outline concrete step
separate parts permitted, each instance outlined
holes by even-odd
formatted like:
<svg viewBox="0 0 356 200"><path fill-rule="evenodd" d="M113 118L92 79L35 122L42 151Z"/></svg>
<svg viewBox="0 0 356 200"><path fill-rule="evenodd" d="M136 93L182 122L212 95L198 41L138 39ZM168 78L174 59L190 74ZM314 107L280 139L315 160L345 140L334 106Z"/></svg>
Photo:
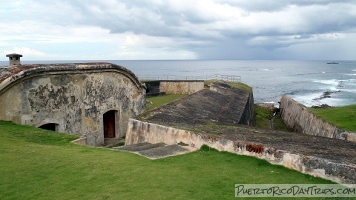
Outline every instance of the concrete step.
<svg viewBox="0 0 356 200"><path fill-rule="evenodd" d="M188 149L176 144L172 145L162 146L158 147L144 150L138 152L140 155L153 159L161 158L169 156L182 154L190 152Z"/></svg>
<svg viewBox="0 0 356 200"><path fill-rule="evenodd" d="M113 146L116 146L121 143L123 143L126 141L122 138L106 138L104 139L104 143L103 147L109 148Z"/></svg>
<svg viewBox="0 0 356 200"><path fill-rule="evenodd" d="M117 147L113 147L113 149L128 151L134 152L138 152L144 150L150 149L158 147L163 146L166 144L162 143L153 144L145 142L146 143L141 143L130 145Z"/></svg>
<svg viewBox="0 0 356 200"><path fill-rule="evenodd" d="M177 144L171 145L166 145L163 143L159 143L153 144L145 142L146 143L140 143L131 145L115 147L111 148L116 150L133 152L151 159L155 159L162 158L170 156L183 154L186 153L197 150L196 148L185 146L181 146Z"/></svg>

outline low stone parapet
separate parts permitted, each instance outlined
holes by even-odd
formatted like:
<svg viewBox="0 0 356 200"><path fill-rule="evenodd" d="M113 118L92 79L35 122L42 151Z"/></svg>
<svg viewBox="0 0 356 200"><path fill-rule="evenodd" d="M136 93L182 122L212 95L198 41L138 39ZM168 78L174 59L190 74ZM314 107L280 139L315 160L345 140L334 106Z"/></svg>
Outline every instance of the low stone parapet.
<svg viewBox="0 0 356 200"><path fill-rule="evenodd" d="M130 118L127 131L125 144L128 145L146 142L153 143L162 143L170 144L185 143L192 147L200 148L203 144L221 151L225 151L241 155L253 156L262 159L264 159L273 164L283 165L283 166L308 174L341 183L354 184L356 183L356 165L352 164L337 163L329 160L312 156L307 156L273 148L267 146L246 141L237 141L231 140L217 136L212 136L160 125L141 121Z"/></svg>
<svg viewBox="0 0 356 200"><path fill-rule="evenodd" d="M351 132L342 130L334 126L315 115L308 110L308 108L294 100L286 96L281 98L280 105L281 116L287 126L297 132L312 135L331 138L340 139L349 141L356 142L356 133Z"/></svg>
<svg viewBox="0 0 356 200"><path fill-rule="evenodd" d="M202 80L159 80L155 81L145 81L145 83L147 87L147 94L156 94L164 92L164 93L169 94L191 94L199 91L204 89L204 81Z"/></svg>

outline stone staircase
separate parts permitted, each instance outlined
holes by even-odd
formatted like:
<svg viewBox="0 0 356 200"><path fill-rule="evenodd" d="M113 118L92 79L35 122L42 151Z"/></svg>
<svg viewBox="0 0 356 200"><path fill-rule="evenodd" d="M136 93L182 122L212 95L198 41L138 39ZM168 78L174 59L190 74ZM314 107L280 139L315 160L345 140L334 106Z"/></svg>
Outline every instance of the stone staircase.
<svg viewBox="0 0 356 200"><path fill-rule="evenodd" d="M110 148L114 146L118 146L120 143L124 144L125 140L122 138L105 138L104 141L104 145L102 147L106 148Z"/></svg>
<svg viewBox="0 0 356 200"><path fill-rule="evenodd" d="M178 155L188 153L197 150L196 148L186 146L182 146L177 144L169 145L167 145L163 143L158 143L154 144L145 142L146 143L141 143L130 145L116 147L112 147L112 149L123 151L133 152L151 159L157 159L175 155Z"/></svg>

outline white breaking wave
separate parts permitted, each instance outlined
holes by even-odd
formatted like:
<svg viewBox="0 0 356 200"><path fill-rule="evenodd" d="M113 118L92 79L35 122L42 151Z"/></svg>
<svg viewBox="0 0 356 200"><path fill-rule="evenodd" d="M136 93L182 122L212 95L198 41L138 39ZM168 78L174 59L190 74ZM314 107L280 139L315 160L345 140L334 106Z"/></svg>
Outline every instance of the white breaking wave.
<svg viewBox="0 0 356 200"><path fill-rule="evenodd" d="M340 80L333 79L329 80L315 80L312 82L324 84L327 87L321 87L321 89L324 89L328 91L335 92L342 90L345 86L344 82L349 82L349 80Z"/></svg>
<svg viewBox="0 0 356 200"><path fill-rule="evenodd" d="M311 93L313 94L299 95L295 96L291 96L293 99L302 104L308 107L322 105L322 104L326 104L330 106L337 106L341 105L343 101L342 99L334 98L326 98L320 99L320 96L324 95L321 93Z"/></svg>
<svg viewBox="0 0 356 200"><path fill-rule="evenodd" d="M332 80L315 80L312 82L319 83L320 83L328 85L338 85L338 83L339 81L335 79L330 79Z"/></svg>

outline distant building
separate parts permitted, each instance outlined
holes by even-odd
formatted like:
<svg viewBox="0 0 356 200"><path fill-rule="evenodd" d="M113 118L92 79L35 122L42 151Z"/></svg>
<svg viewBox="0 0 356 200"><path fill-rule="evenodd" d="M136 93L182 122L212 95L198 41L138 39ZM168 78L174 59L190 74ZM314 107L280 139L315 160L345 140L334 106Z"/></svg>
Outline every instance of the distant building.
<svg viewBox="0 0 356 200"><path fill-rule="evenodd" d="M135 117L141 114L145 111L145 100L146 88L131 71L121 66L109 63L74 63L69 64L53 64L13 65L0 71L0 120L11 121L20 124L33 126L65 133L70 133L80 136L84 144L99 146L105 144L107 140L118 139L124 137L126 133L129 118ZM9 54L7 56L19 62L20 55L15 54Z"/></svg>
<svg viewBox="0 0 356 200"><path fill-rule="evenodd" d="M20 54L12 53L14 54L9 54L5 56L8 57L9 57L9 66L17 65L21 65L20 58L21 57L23 56Z"/></svg>

